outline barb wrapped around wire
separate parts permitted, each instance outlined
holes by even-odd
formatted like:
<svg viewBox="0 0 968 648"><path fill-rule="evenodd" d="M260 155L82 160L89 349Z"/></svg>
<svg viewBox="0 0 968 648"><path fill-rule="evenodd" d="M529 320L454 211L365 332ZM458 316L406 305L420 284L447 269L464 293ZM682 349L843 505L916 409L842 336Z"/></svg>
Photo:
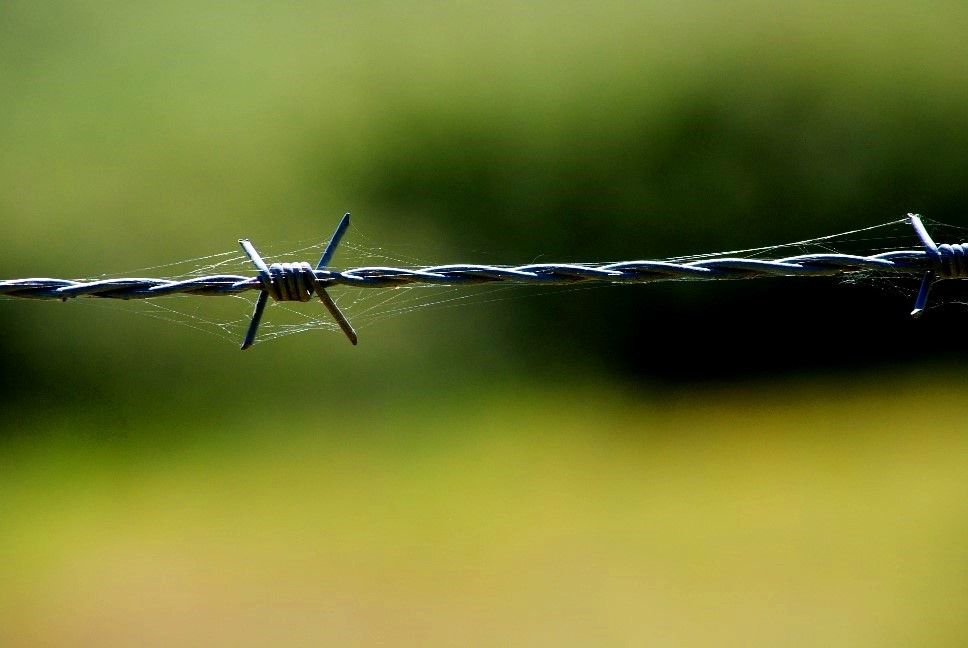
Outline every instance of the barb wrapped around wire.
<svg viewBox="0 0 968 648"><path fill-rule="evenodd" d="M861 272L923 275L911 316L918 317L924 312L932 285L936 280L968 278L968 244L935 244L917 213L907 217L922 244L922 249L896 250L865 256L831 253L807 254L770 259L730 257L710 257L686 262L643 260L612 263L549 263L514 266L458 264L412 268L370 267L335 270L328 267L351 220L348 212L341 220L315 267L305 262L266 264L250 241L242 238L239 243L258 271L257 276L215 275L174 281L158 278L121 278L86 281L44 278L0 280L0 296L65 300L77 297L141 299L179 294L221 296L256 290L260 292L242 347L243 351L254 343L267 301L309 301L315 293L352 344L357 344L358 335L326 290L337 285L371 288L395 287L415 284L454 285L500 282L547 285L586 282L619 283L647 283L669 280L749 279L761 277L830 276Z"/></svg>
<svg viewBox="0 0 968 648"><path fill-rule="evenodd" d="M357 334L341 311L326 291L324 282L317 277L316 271L323 271L329 263L349 224L350 213L345 213L325 249L314 270L308 263L290 263L266 265L262 258L248 239L240 239L239 243L259 271L259 279L262 291L257 301L250 324L241 348L245 350L254 343L258 328L269 296L276 301L308 301L314 292L329 311L352 344L356 345L358 341Z"/></svg>

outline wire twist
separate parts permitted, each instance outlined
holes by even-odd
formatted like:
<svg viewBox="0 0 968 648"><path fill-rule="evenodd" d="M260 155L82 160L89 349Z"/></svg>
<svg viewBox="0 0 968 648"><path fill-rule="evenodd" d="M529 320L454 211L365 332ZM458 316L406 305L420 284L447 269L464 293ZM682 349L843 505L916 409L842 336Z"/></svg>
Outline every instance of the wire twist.
<svg viewBox="0 0 968 648"><path fill-rule="evenodd" d="M296 301L305 302L309 301L316 290L316 279L312 265L303 262L295 263L274 263L270 265L266 274L260 273L260 281L264 288L275 301Z"/></svg>
<svg viewBox="0 0 968 648"><path fill-rule="evenodd" d="M908 219L924 248L892 251L867 256L827 253L798 255L774 259L762 259L731 257L709 258L686 262L643 260L601 264L551 263L510 266L456 264L415 268L365 267L342 270L327 269L335 250L349 225L350 214L344 215L315 267L305 262L266 264L250 241L242 239L239 243L259 272L256 277L224 274L181 280L153 278L125 278L84 281L44 278L0 280L0 296L64 300L77 297L139 299L181 294L217 296L233 295L252 290L261 291L242 347L249 348L254 342L267 300L308 302L315 293L353 345L359 340L355 331L326 290L337 285L370 288L398 287L417 284L434 285L459 285L501 282L550 285L586 282L625 283L648 283L673 280L730 280L766 277L831 276L862 272L899 275L924 273L912 315L918 318L925 309L930 289L937 279L968 279L968 243L936 245L917 214L908 214Z"/></svg>

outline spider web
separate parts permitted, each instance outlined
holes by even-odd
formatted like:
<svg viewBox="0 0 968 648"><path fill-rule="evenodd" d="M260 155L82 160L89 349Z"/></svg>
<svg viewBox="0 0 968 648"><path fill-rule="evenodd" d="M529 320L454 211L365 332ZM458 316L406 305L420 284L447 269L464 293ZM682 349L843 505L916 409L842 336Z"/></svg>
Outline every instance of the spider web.
<svg viewBox="0 0 968 648"><path fill-rule="evenodd" d="M449 308L601 288L609 283L587 283L559 286L535 286L498 283L470 285L411 285L389 288L331 287L328 293L358 331L388 320L423 310ZM218 299L187 295L131 300L87 299L73 300L98 307L128 312L199 331L238 346L250 322L257 291L224 297ZM723 257L770 259L794 255L826 252L865 255L904 249L919 249L921 245L906 218L864 228L806 240L752 248L670 257L663 260L680 263ZM217 274L255 275L250 259L240 250L231 250L200 257L97 276L96 279L138 276L157 276L178 280ZM257 344L319 329L335 332L340 331L326 310L315 298L309 302L270 302L260 327ZM375 246L359 228L353 227L339 245L335 267L389 266L394 267L421 267L436 264L403 247ZM327 241L305 239L285 246L259 246L266 263L316 259ZM867 271L860 271L840 277L842 282L872 284L895 294L913 295L917 287L917 278L889 277ZM966 238L968 228L951 226L923 219L937 241L959 241Z"/></svg>

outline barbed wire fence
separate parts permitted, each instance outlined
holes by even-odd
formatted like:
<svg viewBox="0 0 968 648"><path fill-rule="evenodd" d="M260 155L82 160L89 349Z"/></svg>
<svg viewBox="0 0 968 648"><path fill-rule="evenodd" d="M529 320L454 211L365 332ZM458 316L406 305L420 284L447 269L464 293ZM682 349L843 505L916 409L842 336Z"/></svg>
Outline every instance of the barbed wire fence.
<svg viewBox="0 0 968 648"><path fill-rule="evenodd" d="M932 285L937 280L968 278L968 244L936 244L917 213L906 217L922 245L920 249L893 250L869 255L819 253L784 256L770 259L712 255L689 261L665 260L638 260L608 263L547 263L520 265L453 264L407 268L371 266L339 270L328 267L350 223L350 213L345 213L314 267L307 262L266 263L249 239L240 239L240 245L257 270L256 276L217 274L178 280L159 278L114 278L85 281L51 278L0 279L0 296L63 301L79 297L110 299L148 299L174 295L229 296L251 291L260 291L241 349L247 349L254 344L268 299L280 302L308 302L316 295L354 346L359 341L356 331L326 290L332 287L385 288L422 284L454 286L500 282L531 285L608 284L642 284L662 281L731 280L770 277L825 277L863 273L887 276L922 275L922 279L911 315L918 318L924 311Z"/></svg>

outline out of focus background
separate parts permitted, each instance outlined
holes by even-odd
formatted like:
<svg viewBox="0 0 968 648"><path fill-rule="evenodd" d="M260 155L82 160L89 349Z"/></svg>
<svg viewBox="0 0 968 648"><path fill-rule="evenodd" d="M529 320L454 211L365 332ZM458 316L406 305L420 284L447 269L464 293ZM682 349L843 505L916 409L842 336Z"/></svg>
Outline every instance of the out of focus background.
<svg viewBox="0 0 968 648"><path fill-rule="evenodd" d="M189 297L189 315L75 302L0 301L0 645L40 645L962 645L968 630L968 472L966 315L953 285L921 321L910 322L907 286L849 285L821 279L641 286L486 296L425 308L376 306L356 349L334 331L314 330L266 342L245 353L211 333L220 301ZM912 211L960 227L968 204L968 7L961 2L424 2L5 2L0 10L0 278L166 274L174 261L232 251L243 235L280 252L316 244L298 259L311 261L345 210L355 223L335 266L378 258L429 263L656 258L782 243L893 221ZM294 306L323 318L319 303ZM236 260L219 271L252 272Z"/></svg>

